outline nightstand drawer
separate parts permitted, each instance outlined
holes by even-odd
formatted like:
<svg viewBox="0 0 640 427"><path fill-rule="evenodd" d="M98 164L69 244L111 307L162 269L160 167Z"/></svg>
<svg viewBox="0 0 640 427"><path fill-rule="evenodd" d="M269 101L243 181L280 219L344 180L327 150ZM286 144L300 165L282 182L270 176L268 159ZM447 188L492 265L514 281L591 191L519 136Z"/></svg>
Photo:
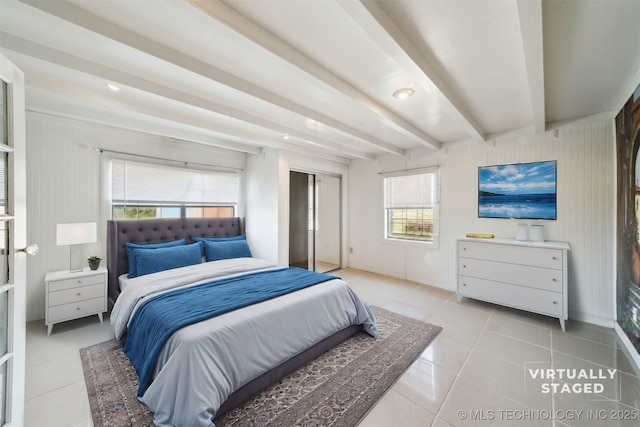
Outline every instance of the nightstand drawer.
<svg viewBox="0 0 640 427"><path fill-rule="evenodd" d="M48 308L48 322L53 323L68 319L73 319L102 312L104 311L105 301L105 297L97 298L68 304L60 305Z"/></svg>
<svg viewBox="0 0 640 427"><path fill-rule="evenodd" d="M100 298L105 296L104 286L103 282L98 284L87 286L76 287L69 289L49 293L49 306L55 306L91 299Z"/></svg>
<svg viewBox="0 0 640 427"><path fill-rule="evenodd" d="M49 286L48 288L49 292L58 291L76 287L97 284L104 284L104 274L98 274L94 275L80 277L54 281L49 282Z"/></svg>

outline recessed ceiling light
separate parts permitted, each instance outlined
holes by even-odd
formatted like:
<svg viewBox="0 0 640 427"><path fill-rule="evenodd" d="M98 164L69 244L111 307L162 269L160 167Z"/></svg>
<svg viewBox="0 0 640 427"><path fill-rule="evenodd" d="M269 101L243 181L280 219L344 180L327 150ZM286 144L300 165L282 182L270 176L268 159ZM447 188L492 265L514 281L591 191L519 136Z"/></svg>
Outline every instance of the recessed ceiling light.
<svg viewBox="0 0 640 427"><path fill-rule="evenodd" d="M290 138L288 134L286 132L283 136L284 139L287 140Z"/></svg>
<svg viewBox="0 0 640 427"><path fill-rule="evenodd" d="M411 88L406 87L408 88L402 88L397 90L393 93L393 97L397 99L405 99L413 95L416 92Z"/></svg>
<svg viewBox="0 0 640 427"><path fill-rule="evenodd" d="M116 92L120 91L120 88L114 84L107 84L107 86L112 92Z"/></svg>

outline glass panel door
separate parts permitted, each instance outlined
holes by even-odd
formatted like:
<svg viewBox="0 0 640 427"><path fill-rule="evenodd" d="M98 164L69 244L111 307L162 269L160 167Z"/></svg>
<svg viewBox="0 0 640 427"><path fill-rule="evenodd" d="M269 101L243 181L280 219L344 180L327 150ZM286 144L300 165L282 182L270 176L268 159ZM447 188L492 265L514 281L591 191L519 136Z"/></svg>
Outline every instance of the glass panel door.
<svg viewBox="0 0 640 427"><path fill-rule="evenodd" d="M26 290L26 253L16 251L15 247L22 248L26 247L26 184L24 74L0 53L0 426L24 426L25 352Z"/></svg>
<svg viewBox="0 0 640 427"><path fill-rule="evenodd" d="M8 224L12 219L8 214L7 209L8 204L6 186L7 186L8 154L10 150L8 143L8 116L7 99L8 85L3 80L0 84L0 106L1 116L0 135L2 139L0 143L0 165L0 391L2 398L0 405L0 424L4 425L7 421L6 414L6 409L9 402L9 395L7 391L9 367L12 362L13 356L9 339L11 300L12 287L8 282L8 266L7 257L8 253L6 243L7 235L6 231Z"/></svg>

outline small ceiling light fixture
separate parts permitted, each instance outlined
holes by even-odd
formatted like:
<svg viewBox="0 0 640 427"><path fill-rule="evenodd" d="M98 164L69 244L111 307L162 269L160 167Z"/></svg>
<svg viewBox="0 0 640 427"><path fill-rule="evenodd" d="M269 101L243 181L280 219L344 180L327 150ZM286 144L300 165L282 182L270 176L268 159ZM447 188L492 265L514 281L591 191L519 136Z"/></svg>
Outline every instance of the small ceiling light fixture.
<svg viewBox="0 0 640 427"><path fill-rule="evenodd" d="M290 138L288 134L286 132L283 137L285 140L289 140Z"/></svg>
<svg viewBox="0 0 640 427"><path fill-rule="evenodd" d="M406 88L402 88L397 90L393 93L393 97L400 100L405 99L411 96L415 93L415 90L411 88L407 87Z"/></svg>
<svg viewBox="0 0 640 427"><path fill-rule="evenodd" d="M107 87L113 92L119 92L120 90L120 88L114 84L107 84Z"/></svg>

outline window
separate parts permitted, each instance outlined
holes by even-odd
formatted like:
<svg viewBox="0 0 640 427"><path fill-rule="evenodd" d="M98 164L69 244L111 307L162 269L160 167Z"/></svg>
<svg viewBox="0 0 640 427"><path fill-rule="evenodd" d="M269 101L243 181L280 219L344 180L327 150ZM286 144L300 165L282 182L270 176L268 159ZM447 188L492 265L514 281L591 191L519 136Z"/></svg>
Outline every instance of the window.
<svg viewBox="0 0 640 427"><path fill-rule="evenodd" d="M111 160L111 187L112 219L178 218L183 217L230 217L235 216L240 194L239 174L181 168L119 160Z"/></svg>
<svg viewBox="0 0 640 427"><path fill-rule="evenodd" d="M414 174L399 174L389 175L384 178L385 237L389 239L408 240L426 242L435 242L439 233L439 170L435 168L430 168Z"/></svg>

